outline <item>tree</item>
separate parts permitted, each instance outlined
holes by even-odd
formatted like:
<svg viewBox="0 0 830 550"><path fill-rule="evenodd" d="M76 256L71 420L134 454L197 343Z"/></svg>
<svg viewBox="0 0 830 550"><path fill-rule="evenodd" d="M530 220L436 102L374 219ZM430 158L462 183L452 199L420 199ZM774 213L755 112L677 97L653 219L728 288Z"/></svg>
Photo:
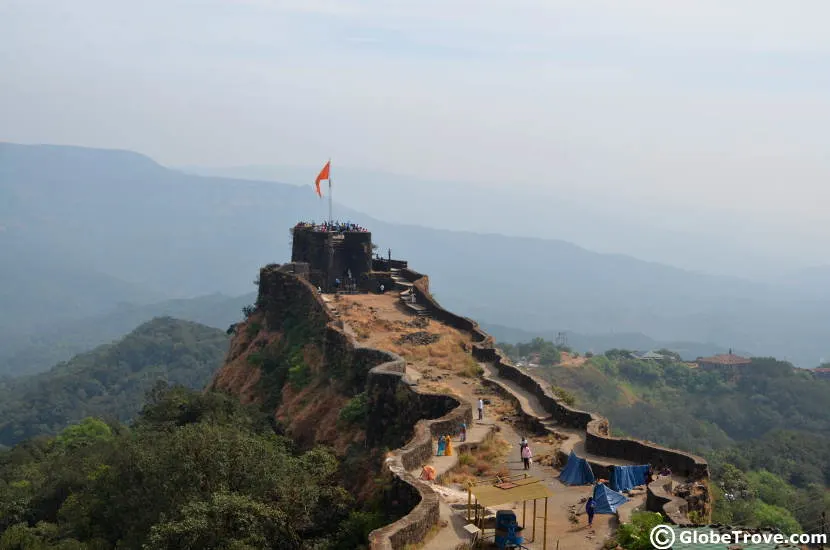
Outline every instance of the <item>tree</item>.
<svg viewBox="0 0 830 550"><path fill-rule="evenodd" d="M631 523L624 524L619 527L617 535L617 539L618 543L628 550L648 550L652 548L649 538L652 529L657 526L664 523L663 517L660 513L652 512L634 512L631 517Z"/></svg>
<svg viewBox="0 0 830 550"><path fill-rule="evenodd" d="M193 501L184 506L176 519L159 523L151 528L147 543L143 547L148 550L158 548L178 548L184 550L243 548L282 549L289 550L301 548L301 541L298 535L292 528L285 513L247 496L233 493L219 492L211 495L210 499Z"/></svg>
<svg viewBox="0 0 830 550"><path fill-rule="evenodd" d="M73 449L103 441L110 441L113 437L112 429L104 422L96 418L89 417L84 419L78 424L72 425L66 428L57 436L56 441L58 445L66 449Z"/></svg>
<svg viewBox="0 0 830 550"><path fill-rule="evenodd" d="M540 352L539 360L541 365L545 365L548 366L552 365L557 364L561 361L561 355L559 351L551 345L549 346L543 346Z"/></svg>
<svg viewBox="0 0 830 550"><path fill-rule="evenodd" d="M783 508L759 501L756 506L754 512L755 520L754 522L758 527L779 529L783 532L789 534L802 532L802 529L798 522L789 511Z"/></svg>

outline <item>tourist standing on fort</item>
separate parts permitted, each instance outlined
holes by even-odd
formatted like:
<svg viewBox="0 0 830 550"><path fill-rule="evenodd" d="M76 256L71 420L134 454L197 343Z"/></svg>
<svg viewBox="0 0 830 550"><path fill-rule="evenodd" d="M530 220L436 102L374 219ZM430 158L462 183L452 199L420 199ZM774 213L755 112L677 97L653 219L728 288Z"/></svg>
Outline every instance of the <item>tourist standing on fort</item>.
<svg viewBox="0 0 830 550"><path fill-rule="evenodd" d="M529 445L525 445L522 449L522 458L524 465L524 470L530 470L530 462L532 457L532 453L529 447Z"/></svg>
<svg viewBox="0 0 830 550"><path fill-rule="evenodd" d="M595 501L592 496L587 499L586 505L586 513L588 517L588 526L591 527L592 525L593 519L595 512Z"/></svg>
<svg viewBox="0 0 830 550"><path fill-rule="evenodd" d="M482 398L479 398L478 403L478 418L479 420L483 420L483 416L484 402Z"/></svg>
<svg viewBox="0 0 830 550"><path fill-rule="evenodd" d="M525 437L523 436L521 441L520 442L520 459L524 458L523 457L523 454L524 448L528 446L528 443Z"/></svg>

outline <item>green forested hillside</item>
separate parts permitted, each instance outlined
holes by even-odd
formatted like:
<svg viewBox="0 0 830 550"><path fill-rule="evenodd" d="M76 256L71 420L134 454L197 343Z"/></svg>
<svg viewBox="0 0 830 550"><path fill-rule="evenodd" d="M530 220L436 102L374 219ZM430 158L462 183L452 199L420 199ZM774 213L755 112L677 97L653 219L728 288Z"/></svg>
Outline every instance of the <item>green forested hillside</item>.
<svg viewBox="0 0 830 550"><path fill-rule="evenodd" d="M638 361L626 350L610 350L603 355L591 357L581 366L551 366L532 369L580 407L597 411L609 418L615 435L628 435L703 455L709 461L720 489L736 499L719 498L715 517L721 521L748 524L771 524L792 530L815 528L821 511L830 505L827 489L830 485L830 381L817 378L808 370L794 369L791 364L771 358L753 358L744 375L734 378L722 372L706 372L692 367L675 356L659 361ZM519 347L506 345L506 351L515 355Z"/></svg>
<svg viewBox="0 0 830 550"><path fill-rule="evenodd" d="M0 454L0 548L88 550L119 549L268 549L357 550L365 544L367 532L388 520L382 513L357 510L353 497L337 483L342 474L337 458L323 447L296 453L290 440L275 436L268 426L266 416L255 409L241 406L235 397L156 385L133 427L91 418L66 428L55 437L38 437Z"/></svg>
<svg viewBox="0 0 830 550"><path fill-rule="evenodd" d="M118 342L102 346L58 365L48 372L28 377L0 379L0 445L8 446L37 435L54 434L70 424L88 416L100 416L127 422L139 411L146 391L159 379L191 388L203 388L224 359L229 339L224 331L163 316L143 324Z"/></svg>

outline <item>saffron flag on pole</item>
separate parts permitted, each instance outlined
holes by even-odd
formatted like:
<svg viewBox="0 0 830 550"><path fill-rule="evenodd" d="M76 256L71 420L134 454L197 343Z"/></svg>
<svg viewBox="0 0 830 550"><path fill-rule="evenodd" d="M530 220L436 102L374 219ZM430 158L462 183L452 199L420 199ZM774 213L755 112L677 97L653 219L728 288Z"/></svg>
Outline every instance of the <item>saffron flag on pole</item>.
<svg viewBox="0 0 830 550"><path fill-rule="evenodd" d="M328 161L323 168L317 177L315 183L316 189L316 193L322 198L322 194L320 186L320 182L323 180L329 180L330 165L330 161Z"/></svg>

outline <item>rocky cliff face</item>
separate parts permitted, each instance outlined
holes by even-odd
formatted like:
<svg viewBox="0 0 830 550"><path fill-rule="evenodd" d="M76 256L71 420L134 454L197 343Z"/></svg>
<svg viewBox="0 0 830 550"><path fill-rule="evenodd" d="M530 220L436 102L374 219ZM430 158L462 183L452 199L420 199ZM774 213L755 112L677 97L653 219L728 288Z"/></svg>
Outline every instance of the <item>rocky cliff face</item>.
<svg viewBox="0 0 830 550"><path fill-rule="evenodd" d="M236 325L226 361L214 377L210 387L237 395L243 403L257 403L271 411L278 431L289 437L303 450L318 444L331 446L340 457L350 456L354 468L343 484L364 497L371 492L372 480L382 461L375 450L365 447L366 423L359 410L355 418L341 419L341 411L351 402L362 403L367 371L371 366L360 361L346 336L308 283L271 265L261 269L258 295L255 309L245 321Z"/></svg>

